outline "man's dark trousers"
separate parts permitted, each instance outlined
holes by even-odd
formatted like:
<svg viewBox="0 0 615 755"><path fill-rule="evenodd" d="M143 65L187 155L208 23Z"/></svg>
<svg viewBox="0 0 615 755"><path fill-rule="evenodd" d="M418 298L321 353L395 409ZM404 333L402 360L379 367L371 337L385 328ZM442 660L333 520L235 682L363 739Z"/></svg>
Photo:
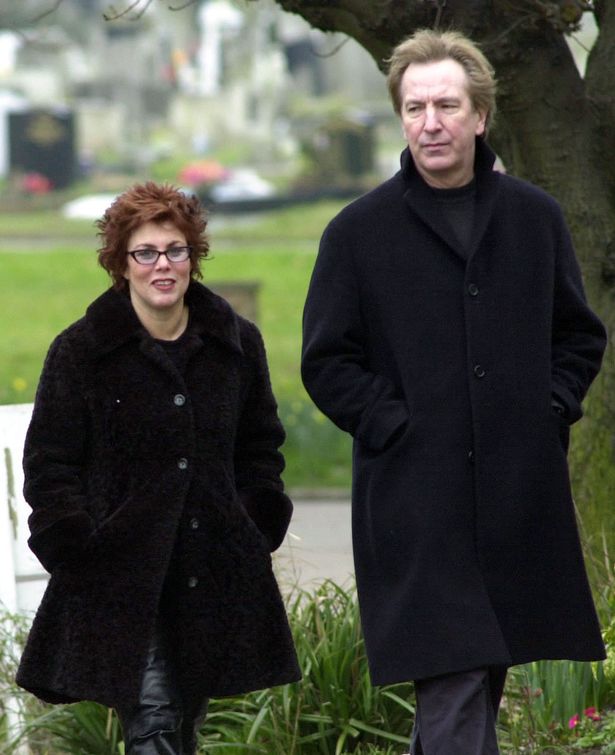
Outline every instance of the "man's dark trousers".
<svg viewBox="0 0 615 755"><path fill-rule="evenodd" d="M414 681L417 704L415 724L411 744L411 755L499 755L495 724L508 668L497 666Z"/></svg>

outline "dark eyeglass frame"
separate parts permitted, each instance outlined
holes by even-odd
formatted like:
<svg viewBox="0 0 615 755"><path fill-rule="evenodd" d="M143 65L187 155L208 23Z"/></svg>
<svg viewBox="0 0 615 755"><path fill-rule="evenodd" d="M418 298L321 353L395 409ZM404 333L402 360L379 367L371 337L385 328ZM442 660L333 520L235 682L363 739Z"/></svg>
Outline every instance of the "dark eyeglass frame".
<svg viewBox="0 0 615 755"><path fill-rule="evenodd" d="M126 253L133 258L137 264L148 266L155 265L158 261L160 256L164 255L170 264L184 262L191 258L192 248L191 246L186 245L184 246L171 247L163 252L156 249L145 248L129 251ZM136 256L142 253L155 253L156 257L150 261L145 261L141 260ZM174 260L169 257L169 253L176 253L180 251L186 255L182 257L183 258Z"/></svg>

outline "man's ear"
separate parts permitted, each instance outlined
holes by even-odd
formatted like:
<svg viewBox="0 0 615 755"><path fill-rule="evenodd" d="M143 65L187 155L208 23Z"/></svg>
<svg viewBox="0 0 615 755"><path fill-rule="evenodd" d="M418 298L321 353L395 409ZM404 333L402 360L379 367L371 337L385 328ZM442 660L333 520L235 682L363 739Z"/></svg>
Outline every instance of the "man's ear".
<svg viewBox="0 0 615 755"><path fill-rule="evenodd" d="M485 134L486 123L487 119L487 114L478 110L479 120L476 127L476 136L481 136Z"/></svg>

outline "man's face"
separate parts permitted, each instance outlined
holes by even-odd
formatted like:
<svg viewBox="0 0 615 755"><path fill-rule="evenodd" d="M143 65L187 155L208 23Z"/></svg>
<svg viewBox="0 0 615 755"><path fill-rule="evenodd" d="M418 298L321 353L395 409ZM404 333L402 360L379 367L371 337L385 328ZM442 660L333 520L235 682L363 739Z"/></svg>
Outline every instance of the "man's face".
<svg viewBox="0 0 615 755"><path fill-rule="evenodd" d="M404 134L417 169L427 183L436 188L451 188L465 185L472 180L474 167L475 137L484 133L486 114L477 112L473 107L468 91L467 76L462 66L451 58L436 62L409 65L402 77L400 85L401 103L401 117Z"/></svg>

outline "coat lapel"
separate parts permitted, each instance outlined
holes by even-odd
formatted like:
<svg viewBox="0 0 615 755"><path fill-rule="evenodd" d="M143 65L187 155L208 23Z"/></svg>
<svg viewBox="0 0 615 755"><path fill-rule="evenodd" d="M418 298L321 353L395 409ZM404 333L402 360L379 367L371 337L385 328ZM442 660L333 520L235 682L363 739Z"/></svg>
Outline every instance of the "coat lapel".
<svg viewBox="0 0 615 755"><path fill-rule="evenodd" d="M497 177L493 170L495 155L482 139L477 138L476 146L475 170L477 187L476 200L476 207L471 245L469 250L464 250L452 228L442 213L438 212L434 199L427 185L416 170L408 149L404 150L401 158L402 172L407 188L404 194L404 200L411 210L458 256L465 262L472 257L480 244L491 218L496 199L498 186Z"/></svg>
<svg viewBox="0 0 615 755"><path fill-rule="evenodd" d="M495 155L482 139L478 138L476 145L475 172L477 181L476 201L472 242L469 251L469 258L471 258L480 246L494 212L499 193L499 173L493 169Z"/></svg>
<svg viewBox="0 0 615 755"><path fill-rule="evenodd" d="M91 345L95 356L103 356L113 351L132 339L141 339L141 351L147 356L165 369L169 369L170 363L166 356L158 347L141 324L125 292L109 289L89 306L86 313L86 320L89 324L92 341ZM199 283L192 281L186 294L186 301L190 309L191 324L195 337L188 346L190 350L200 348L204 339L213 337L228 348L243 354L239 332L238 317L226 301Z"/></svg>
<svg viewBox="0 0 615 755"><path fill-rule="evenodd" d="M412 177L411 185L404 194L404 200L416 215L454 252L464 261L468 252L464 252L458 239L443 213L437 212L434 204L434 200L427 188L423 183L421 178L417 174Z"/></svg>
<svg viewBox="0 0 615 755"><path fill-rule="evenodd" d="M243 353L239 329L238 317L226 300L219 296L203 285L193 281L190 285L186 295L186 300L190 309L191 316L195 329L202 337L213 337L227 347L239 353Z"/></svg>

